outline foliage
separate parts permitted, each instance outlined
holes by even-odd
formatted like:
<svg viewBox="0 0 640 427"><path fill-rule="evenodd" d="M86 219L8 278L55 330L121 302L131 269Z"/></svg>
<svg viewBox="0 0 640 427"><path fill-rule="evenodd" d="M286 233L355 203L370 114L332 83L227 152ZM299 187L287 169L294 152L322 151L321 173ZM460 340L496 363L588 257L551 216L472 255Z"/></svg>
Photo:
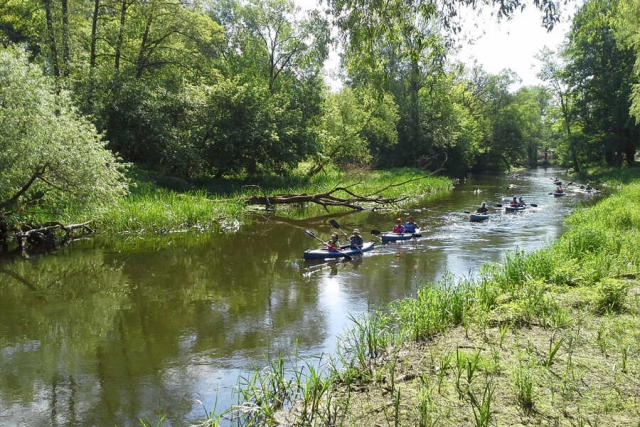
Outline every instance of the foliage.
<svg viewBox="0 0 640 427"><path fill-rule="evenodd" d="M583 138L569 141L577 146L571 150L584 152L584 161L594 164L604 163L608 166L619 166L623 161L632 166L634 162L637 141L640 135L640 127L630 120L630 99L632 86L638 83L637 73L633 70L634 58L633 51L616 42L615 17L618 5L618 0L591 0L584 5L574 19L571 31L568 36L569 41L564 54L567 60L566 71L567 84L571 87L575 101L576 118L580 121Z"/></svg>
<svg viewBox="0 0 640 427"><path fill-rule="evenodd" d="M390 147L397 142L397 107L388 94L380 100L374 99L371 93L364 90L356 90L349 88L345 88L334 94L329 94L325 102L324 112L321 126L322 132L322 150L317 157L315 166L311 173L316 173L323 169L329 161L337 165L357 165L364 166L370 163L374 154L386 147Z"/></svg>
<svg viewBox="0 0 640 427"><path fill-rule="evenodd" d="M127 184L122 173L123 165L105 148L105 144L93 125L83 118L73 106L67 92L56 90L51 80L43 75L37 66L29 65L25 53L14 48L0 51L0 162L0 211L12 215L30 215L37 211L45 211L54 216L72 212L88 214L107 207L127 193Z"/></svg>

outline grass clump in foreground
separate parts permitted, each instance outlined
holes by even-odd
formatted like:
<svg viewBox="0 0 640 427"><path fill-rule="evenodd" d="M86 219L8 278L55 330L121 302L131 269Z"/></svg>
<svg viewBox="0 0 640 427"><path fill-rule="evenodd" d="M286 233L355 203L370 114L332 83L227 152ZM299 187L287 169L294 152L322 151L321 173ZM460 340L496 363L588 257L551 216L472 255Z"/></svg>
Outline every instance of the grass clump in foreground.
<svg viewBox="0 0 640 427"><path fill-rule="evenodd" d="M567 220L571 228L552 247L532 253L511 253L502 265L487 266L475 281L446 278L439 284L420 288L416 297L399 300L373 315L354 320L354 327L343 335L336 357L322 375L322 387L317 386L319 375L314 371L315 388L323 393L310 397L304 380L291 381L284 395L282 389L267 390L244 384L243 398L254 403L250 418L240 425L341 426L458 426L528 425L545 426L637 426L640 419L640 260L640 184L631 184L591 209L578 211ZM260 411L269 395L278 395L277 410Z"/></svg>
<svg viewBox="0 0 640 427"><path fill-rule="evenodd" d="M159 187L146 181L137 183L130 195L101 216L97 223L99 229L108 234L151 233L163 233L190 230L202 231L217 230L235 230L244 222L248 221L253 211L251 207L244 204L243 200L253 195L268 195L300 193L310 194L327 192L337 187L343 187L356 194L368 196L383 190L379 196L387 198L401 198L410 195L404 202L409 203L430 194L451 189L451 180L445 177L430 177L425 172L414 169L398 169L383 171L334 171L311 178L304 178L303 170L288 177L265 177L250 181L231 181L224 185L200 182L201 190L185 183L179 187L189 190L179 191ZM277 206L277 215L294 216L296 211L307 207L297 205L285 206ZM345 191L333 193L337 197L350 197ZM401 187L396 184L411 181ZM303 215L310 215L306 209ZM250 187L243 186L251 183Z"/></svg>

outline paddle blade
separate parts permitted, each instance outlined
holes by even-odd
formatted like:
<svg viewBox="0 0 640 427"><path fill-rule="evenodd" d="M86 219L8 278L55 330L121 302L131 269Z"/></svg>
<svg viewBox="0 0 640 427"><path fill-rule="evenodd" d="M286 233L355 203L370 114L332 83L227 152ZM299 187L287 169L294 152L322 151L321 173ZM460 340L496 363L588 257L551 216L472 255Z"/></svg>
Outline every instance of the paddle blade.
<svg viewBox="0 0 640 427"><path fill-rule="evenodd" d="M336 223L338 222L337 221L333 220L333 219L329 221L332 227L338 229L340 229L340 227L338 223Z"/></svg>
<svg viewBox="0 0 640 427"><path fill-rule="evenodd" d="M463 213L468 214L470 214L470 211L463 211Z"/></svg>
<svg viewBox="0 0 640 427"><path fill-rule="evenodd" d="M378 235L382 234L380 230L374 229L373 229L370 231L372 235Z"/></svg>
<svg viewBox="0 0 640 427"><path fill-rule="evenodd" d="M317 236L311 231L307 229L305 229L304 232L307 236L314 238L317 238Z"/></svg>
<svg viewBox="0 0 640 427"><path fill-rule="evenodd" d="M504 205L501 204L496 204L495 206L500 208Z"/></svg>
<svg viewBox="0 0 640 427"><path fill-rule="evenodd" d="M538 207L538 205L536 204L531 203L530 206L533 207Z"/></svg>

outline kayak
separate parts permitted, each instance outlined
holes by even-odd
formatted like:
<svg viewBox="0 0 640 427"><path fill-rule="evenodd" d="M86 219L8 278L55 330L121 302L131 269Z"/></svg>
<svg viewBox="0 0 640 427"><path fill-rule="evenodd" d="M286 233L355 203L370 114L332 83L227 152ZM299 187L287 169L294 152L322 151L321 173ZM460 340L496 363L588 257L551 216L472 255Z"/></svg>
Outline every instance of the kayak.
<svg viewBox="0 0 640 427"><path fill-rule="evenodd" d="M382 242L385 243L397 241L408 240L414 238L423 236L418 228L415 233L398 233L388 232L382 233L381 238Z"/></svg>
<svg viewBox="0 0 640 427"><path fill-rule="evenodd" d="M555 193L555 192L553 193L554 197L558 197L565 196L566 194L565 192L559 193Z"/></svg>
<svg viewBox="0 0 640 427"><path fill-rule="evenodd" d="M487 214L483 214L474 213L470 214L470 222L481 222L489 219L489 215Z"/></svg>
<svg viewBox="0 0 640 427"><path fill-rule="evenodd" d="M522 211L526 209L526 206L519 206L515 207L507 206L505 208L505 212L510 213Z"/></svg>
<svg viewBox="0 0 640 427"><path fill-rule="evenodd" d="M306 250L303 255L304 260L316 260L321 259L342 258L346 255L347 256L359 255L363 252L371 251L374 247L374 242L366 242L360 250L356 248L351 248L347 247L338 251L329 251L325 248L320 249Z"/></svg>

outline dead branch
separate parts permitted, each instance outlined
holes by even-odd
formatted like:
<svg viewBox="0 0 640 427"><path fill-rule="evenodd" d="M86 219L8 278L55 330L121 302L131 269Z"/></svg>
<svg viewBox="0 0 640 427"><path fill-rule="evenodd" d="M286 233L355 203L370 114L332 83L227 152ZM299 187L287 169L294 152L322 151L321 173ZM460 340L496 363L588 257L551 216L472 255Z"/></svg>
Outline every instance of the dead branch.
<svg viewBox="0 0 640 427"><path fill-rule="evenodd" d="M268 209L273 209L275 205L300 204L314 203L322 206L326 209L330 206L335 206L346 207L355 210L365 210L368 205L374 207L384 207L398 204L407 199L407 197L391 198L384 198L379 195L383 190L377 191L368 195L360 195L351 190L350 187L335 187L329 191L321 193L313 194L302 193L253 196L244 199L244 204L263 205ZM250 186L257 188L261 188L257 186Z"/></svg>
<svg viewBox="0 0 640 427"><path fill-rule="evenodd" d="M91 234L95 231L89 227L90 221L78 224L64 225L58 222L50 222L37 226L23 225L21 229L16 230L13 237L17 240L22 257L28 258L30 253L34 251L51 250L57 249L78 238L73 234L77 230L82 230L83 234ZM56 231L63 231L63 236L56 235Z"/></svg>

